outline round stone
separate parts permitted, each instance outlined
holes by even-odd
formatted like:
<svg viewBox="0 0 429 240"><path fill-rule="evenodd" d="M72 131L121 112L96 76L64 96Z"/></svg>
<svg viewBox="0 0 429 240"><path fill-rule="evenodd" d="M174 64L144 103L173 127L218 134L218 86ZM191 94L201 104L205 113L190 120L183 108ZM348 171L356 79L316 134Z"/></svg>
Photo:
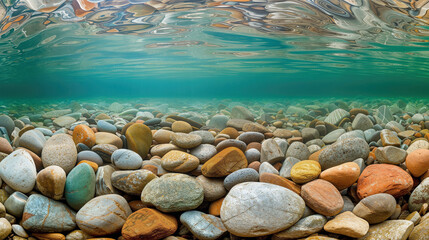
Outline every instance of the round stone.
<svg viewBox="0 0 429 240"><path fill-rule="evenodd" d="M321 172L321 168L319 163L317 161L311 160L304 160L297 163L292 167L291 172L291 177L294 182L297 183L301 184L306 183L313 180L317 178Z"/></svg>
<svg viewBox="0 0 429 240"><path fill-rule="evenodd" d="M4 138L0 137L0 152L3 153L9 154L13 152L13 149L9 142Z"/></svg>
<svg viewBox="0 0 429 240"><path fill-rule="evenodd" d="M215 139L212 133L208 131L198 130L200 131L194 131L189 134L194 135L199 135L202 139L202 144L213 144L215 140Z"/></svg>
<svg viewBox="0 0 429 240"><path fill-rule="evenodd" d="M148 153L149 153L149 149L152 143L152 133L150 129L150 128L143 124L136 123L132 125L126 130L126 133L127 145L129 149L137 153L144 159L146 158Z"/></svg>
<svg viewBox="0 0 429 240"><path fill-rule="evenodd" d="M190 133L192 131L192 127L189 123L182 121L175 121L172 125L172 130L173 132L186 133Z"/></svg>
<svg viewBox="0 0 429 240"><path fill-rule="evenodd" d="M147 208L143 208L131 214L127 219L122 229L122 235L125 240L150 239L163 239L175 233L178 227L178 223L175 217L158 211L154 209Z"/></svg>
<svg viewBox="0 0 429 240"><path fill-rule="evenodd" d="M327 181L320 179L318 179L305 184L301 188L301 196L305 201L307 206L316 212L323 215L328 216L334 216L339 213L340 213L343 208L344 204L343 198L342 198L340 193L334 185Z"/></svg>
<svg viewBox="0 0 429 240"><path fill-rule="evenodd" d="M46 140L44 136L40 131L36 130L30 130L26 132L19 138L19 146L30 150L40 156Z"/></svg>
<svg viewBox="0 0 429 240"><path fill-rule="evenodd" d="M202 140L201 136L193 134L179 133L175 133L171 138L173 144L181 148L189 149L192 148L199 146L202 142Z"/></svg>
<svg viewBox="0 0 429 240"><path fill-rule="evenodd" d="M161 160L161 166L165 169L169 171L181 173L185 173L194 170L198 167L200 162L198 158L192 155L185 152L174 150L172 150L163 156Z"/></svg>
<svg viewBox="0 0 429 240"><path fill-rule="evenodd" d="M209 177L222 177L226 176L235 171L247 167L247 160L243 152L239 149L235 147L230 147L225 149L218 153L210 159L203 165L201 169L204 176Z"/></svg>
<svg viewBox="0 0 429 240"><path fill-rule="evenodd" d="M153 139L159 144L169 143L171 140L171 136L174 135L174 132L162 129L158 130L153 134Z"/></svg>
<svg viewBox="0 0 429 240"><path fill-rule="evenodd" d="M120 137L112 133L106 132L97 132L96 134L95 132L96 139L96 143L97 145L102 144L108 144L116 146L118 148L122 148L123 144L123 142Z"/></svg>
<svg viewBox="0 0 429 240"><path fill-rule="evenodd" d="M216 154L217 152L216 148L213 145L209 144L202 144L197 147L192 149L191 149L190 153L199 159L200 163L204 164L206 162Z"/></svg>
<svg viewBox="0 0 429 240"><path fill-rule="evenodd" d="M64 169L65 172L68 173L72 170L76 163L77 157L77 150L75 144L70 136L65 134L58 134L53 136L47 140L44 147L42 151L42 161L45 168L49 166L54 165L58 166Z"/></svg>
<svg viewBox="0 0 429 240"><path fill-rule="evenodd" d="M378 193L386 193L390 194L395 197L399 197L404 195L410 192L413 186L413 180L411 176L405 171L399 167L394 165L386 164L373 164L365 168L361 174L358 180L357 189L357 194L361 199L372 195Z"/></svg>
<svg viewBox="0 0 429 240"><path fill-rule="evenodd" d="M235 139L227 139L222 141L216 145L216 150L219 152L229 147L234 147L238 148L242 151L244 152L246 149L246 145L243 141Z"/></svg>
<svg viewBox="0 0 429 240"><path fill-rule="evenodd" d="M88 202L77 212L76 217L76 222L79 228L84 231L93 236L102 236L116 233L120 231L125 222L127 218L132 212L126 200L122 196L115 194L108 194L110 195L105 195L94 198Z"/></svg>
<svg viewBox="0 0 429 240"><path fill-rule="evenodd" d="M111 161L113 165L122 170L132 170L139 169L142 165L142 158L136 153L130 150L126 149L119 149L114 152L113 153L111 157Z"/></svg>
<svg viewBox="0 0 429 240"><path fill-rule="evenodd" d="M67 202L73 209L78 210L90 200L94 197L95 193L95 175L94 171L91 166L85 163L83 163L78 165L68 174L66 178L65 191L65 197Z"/></svg>
<svg viewBox="0 0 429 240"><path fill-rule="evenodd" d="M414 177L419 177L425 173L429 168L429 150L427 149L418 149L408 154L405 161L407 168Z"/></svg>
<svg viewBox="0 0 429 240"><path fill-rule="evenodd" d="M202 175L201 175L196 178L196 181L203 187L204 195L204 200L210 202L215 201L225 196L227 192L224 186L224 183L222 179L216 178L208 178Z"/></svg>
<svg viewBox="0 0 429 240"><path fill-rule="evenodd" d="M62 198L64 191L66 180L66 174L64 170L60 167L56 166L50 166L40 171L37 175L36 181L37 189L44 195L55 200L59 200Z"/></svg>
<svg viewBox="0 0 429 240"><path fill-rule="evenodd" d="M286 155L286 157L292 157L296 158L300 160L307 160L310 155L310 152L305 144L301 142L293 142L289 147L287 150Z"/></svg>
<svg viewBox="0 0 429 240"><path fill-rule="evenodd" d="M98 154L93 151L87 150L85 150L78 153L77 158L78 162L85 160L90 161L95 163L99 166L103 164L103 160Z"/></svg>
<svg viewBox="0 0 429 240"><path fill-rule="evenodd" d="M4 127L7 131L9 137L10 137L15 127L14 121L8 116L4 114L3 114L1 115L0 116L0 127Z"/></svg>
<svg viewBox="0 0 429 240"><path fill-rule="evenodd" d="M36 181L36 167L30 154L26 150L22 149L18 149L9 155L4 159L0 163L0 176L3 181L10 187L15 190L25 193L32 191Z"/></svg>
<svg viewBox="0 0 429 240"><path fill-rule="evenodd" d="M253 148L246 150L245 153L246 158L249 164L250 163L255 162L260 160L261 154L257 149Z"/></svg>
<svg viewBox="0 0 429 240"><path fill-rule="evenodd" d="M12 231L12 227L8 220L5 218L0 218L0 239L5 239L10 235Z"/></svg>
<svg viewBox="0 0 429 240"><path fill-rule="evenodd" d="M95 143L96 139L95 134L92 130L92 129L85 125L81 124L75 127L73 131L73 140L75 144L77 144L82 143L91 148L91 147L95 145Z"/></svg>
<svg viewBox="0 0 429 240"><path fill-rule="evenodd" d="M111 181L114 187L129 194L134 195L140 195L145 186L151 181L157 178L155 174L148 170L140 169L141 170L127 171L115 171L111 176Z"/></svg>
<svg viewBox="0 0 429 240"><path fill-rule="evenodd" d="M272 184L256 182L249 182L239 184L233 187L223 201L220 214L222 221L229 232L240 237L255 237L269 235L281 231L290 227L296 223L302 216L304 212L305 204L302 198L293 192L285 188Z"/></svg>
<svg viewBox="0 0 429 240"><path fill-rule="evenodd" d="M239 135L238 140L240 140L248 144L251 142L262 142L265 138L264 134L257 132L245 132Z"/></svg>
<svg viewBox="0 0 429 240"><path fill-rule="evenodd" d="M224 180L224 187L228 190L229 190L236 185L240 183L247 182L258 182L259 180L259 175L257 171L251 168L245 168L236 171L227 176Z"/></svg>
<svg viewBox="0 0 429 240"><path fill-rule="evenodd" d="M114 125L109 123L109 122L103 120L99 120L97 123L97 127L98 131L103 132L116 133L117 129Z"/></svg>
<svg viewBox="0 0 429 240"><path fill-rule="evenodd" d="M395 212L396 206L396 200L392 195L384 193L379 193L367 197L363 199L354 207L353 212L356 216L363 218L371 224L376 224L384 221L390 217Z"/></svg>
<svg viewBox="0 0 429 240"><path fill-rule="evenodd" d="M325 170L320 174L320 178L330 182L331 183L340 191L349 187L358 180L360 173L360 168L358 164L354 162L348 162Z"/></svg>
<svg viewBox="0 0 429 240"><path fill-rule="evenodd" d="M154 206L161 211L166 212L174 212L192 210L198 207L203 202L204 196L204 191L202 186L193 178L185 174L169 173L162 176L148 183L141 193L141 199L143 203L149 204Z"/></svg>

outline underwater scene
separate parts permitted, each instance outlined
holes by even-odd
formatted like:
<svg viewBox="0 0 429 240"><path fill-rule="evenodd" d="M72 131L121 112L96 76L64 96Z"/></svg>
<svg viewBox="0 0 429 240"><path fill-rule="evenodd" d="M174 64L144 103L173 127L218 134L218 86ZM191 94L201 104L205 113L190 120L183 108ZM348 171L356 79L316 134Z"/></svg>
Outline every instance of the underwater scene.
<svg viewBox="0 0 429 240"><path fill-rule="evenodd" d="M76 0L0 0L0 239L17 240L263 240L429 240L429 0Z"/></svg>

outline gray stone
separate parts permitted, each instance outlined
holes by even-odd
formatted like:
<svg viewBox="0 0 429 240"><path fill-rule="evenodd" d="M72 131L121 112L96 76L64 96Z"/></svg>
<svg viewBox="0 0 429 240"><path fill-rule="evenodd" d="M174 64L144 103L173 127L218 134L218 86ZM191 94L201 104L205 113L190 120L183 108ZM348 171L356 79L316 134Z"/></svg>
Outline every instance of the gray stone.
<svg viewBox="0 0 429 240"><path fill-rule="evenodd" d="M372 128L373 126L373 124L369 117L367 115L360 113L359 114L358 113L352 123L352 128L355 130L360 130L365 131Z"/></svg>
<svg viewBox="0 0 429 240"><path fill-rule="evenodd" d="M61 202L55 201L44 196L39 194L32 194L28 199L24 209L21 225L27 230L33 232L40 232L44 233L53 232L64 232L73 230L76 226L75 219L75 212Z"/></svg>
<svg viewBox="0 0 429 240"><path fill-rule="evenodd" d="M417 124L421 122L422 121L424 121L424 116L422 114L418 113L416 114L414 114L411 119L413 123L416 123Z"/></svg>
<svg viewBox="0 0 429 240"><path fill-rule="evenodd" d="M42 151L42 161L44 167L55 165L63 168L66 173L70 172L76 163L77 157L77 150L75 144L70 136L65 134L58 134L53 136L47 140L44 147Z"/></svg>
<svg viewBox="0 0 429 240"><path fill-rule="evenodd" d="M374 225L370 226L368 233L363 237L357 240L377 240L379 239L406 240L412 231L414 227L414 223L412 221L404 220L390 220Z"/></svg>
<svg viewBox="0 0 429 240"><path fill-rule="evenodd" d="M365 161L361 158L359 158L353 161L353 162L357 164L358 164L358 165L360 168L360 172L361 174L366 167Z"/></svg>
<svg viewBox="0 0 429 240"><path fill-rule="evenodd" d="M104 120L99 120L97 123L97 129L101 132L105 132L114 133L112 134L116 133L117 129L114 125Z"/></svg>
<svg viewBox="0 0 429 240"><path fill-rule="evenodd" d="M284 139L280 138L274 138L274 139L278 145L284 155L286 155L287 150L289 146L288 142Z"/></svg>
<svg viewBox="0 0 429 240"><path fill-rule="evenodd" d="M228 117L224 115L216 115L212 117L208 124L209 127L214 128L221 130L224 130L222 129L226 128L229 117Z"/></svg>
<svg viewBox="0 0 429 240"><path fill-rule="evenodd" d="M229 119L227 123L227 127L232 127L238 130L242 130L243 126L247 123L252 123L251 121L243 119Z"/></svg>
<svg viewBox="0 0 429 240"><path fill-rule="evenodd" d="M79 228L84 231L94 236L102 236L116 233L120 231L127 218L132 212L125 198L119 195L115 194L108 194L110 195L105 195L94 198L88 202L77 212L76 217L76 222Z"/></svg>
<svg viewBox="0 0 429 240"><path fill-rule="evenodd" d="M210 202L216 201L217 200L225 196L227 192L224 186L224 182L223 179L217 178L208 178L202 175L201 175L196 178L196 181L203 187L204 195L204 200Z"/></svg>
<svg viewBox="0 0 429 240"><path fill-rule="evenodd" d="M90 150L85 150L78 153L77 158L78 162L85 160L93 162L100 166L103 164L103 161L101 157L96 153Z"/></svg>
<svg viewBox="0 0 429 240"><path fill-rule="evenodd" d="M0 115L0 127L4 127L7 131L9 137L10 137L15 127L14 121L8 116L3 114L4 115Z"/></svg>
<svg viewBox="0 0 429 240"><path fill-rule="evenodd" d="M126 149L117 149L111 156L111 161L113 165L122 170L132 170L139 169L142 165L142 161L143 161L139 154L133 151Z"/></svg>
<svg viewBox="0 0 429 240"><path fill-rule="evenodd" d="M279 175L279 171L273 167L270 163L266 162L264 162L260 165L259 170L259 175L261 175L263 173L272 173L278 175Z"/></svg>
<svg viewBox="0 0 429 240"><path fill-rule="evenodd" d="M214 144L215 139L211 132L207 131L200 130L198 131L194 131L188 134L190 134L199 135L202 139L202 144Z"/></svg>
<svg viewBox="0 0 429 240"><path fill-rule="evenodd" d="M374 224L382 222L389 218L395 212L396 206L396 200L392 195L384 193L379 193L367 197L363 199L354 207L353 212L356 216L363 218L371 224Z"/></svg>
<svg viewBox="0 0 429 240"><path fill-rule="evenodd" d="M194 148L198 146L202 143L202 139L201 136L193 134L180 133L176 133L171 136L172 143L178 147L187 149Z"/></svg>
<svg viewBox="0 0 429 240"><path fill-rule="evenodd" d="M303 142L307 142L314 139L318 139L319 137L319 131L317 129L313 128L303 128L301 131L302 136L303 140Z"/></svg>
<svg viewBox="0 0 429 240"><path fill-rule="evenodd" d="M378 124L385 124L389 122L394 120L392 115L389 109L390 108L385 105L383 105L378 108L374 116Z"/></svg>
<svg viewBox="0 0 429 240"><path fill-rule="evenodd" d="M300 161L299 159L292 157L287 157L283 163L283 164L280 170L280 176L290 179L291 177L291 170L293 166L294 165Z"/></svg>
<svg viewBox="0 0 429 240"><path fill-rule="evenodd" d="M347 132L341 135L337 140L337 142L345 139L352 138L360 138L364 140L365 140L365 136L363 131L361 130L352 130L354 131Z"/></svg>
<svg viewBox="0 0 429 240"><path fill-rule="evenodd" d="M250 148L252 149L246 150L245 155L247 160L250 165L251 162L258 161L259 161L261 156L260 152L256 149L254 148Z"/></svg>
<svg viewBox="0 0 429 240"><path fill-rule="evenodd" d="M337 129L329 133L325 136L322 139L325 144L331 144L337 141L337 140L340 136L346 132L344 129L340 128L341 129Z"/></svg>
<svg viewBox="0 0 429 240"><path fill-rule="evenodd" d="M44 136L40 131L36 130L33 129L26 132L19 138L19 146L22 147L26 148L30 150L40 156L46 140Z"/></svg>
<svg viewBox="0 0 429 240"><path fill-rule="evenodd" d="M231 118L234 119L243 119L248 120L253 122L254 121L254 117L252 113L246 108L241 106L236 106L232 108L231 113Z"/></svg>
<svg viewBox="0 0 429 240"><path fill-rule="evenodd" d="M217 152L221 152L224 149L230 147L236 147L240 149L241 151L245 152L247 146L243 141L234 139L228 139L220 142L216 147Z"/></svg>
<svg viewBox="0 0 429 240"><path fill-rule="evenodd" d="M346 212L347 211L351 211L349 212L353 211L353 210L355 206L351 199L347 196L342 196L344 204L343 208L340 213Z"/></svg>
<svg viewBox="0 0 429 240"><path fill-rule="evenodd" d="M319 214L315 214L310 216L304 217L301 219L291 227L283 231L277 233L273 235L272 240L277 240L292 239L303 238L308 236L314 233L316 233L322 230L327 220L325 216Z"/></svg>
<svg viewBox="0 0 429 240"><path fill-rule="evenodd" d="M217 153L216 147L210 144L201 144L201 145L197 147L190 150L190 153L199 159L201 164L203 164L209 160L211 158Z"/></svg>
<svg viewBox="0 0 429 240"><path fill-rule="evenodd" d="M29 236L25 230L21 225L17 224L12 224L12 229L14 234L18 235L20 237L24 238L28 238Z"/></svg>
<svg viewBox="0 0 429 240"><path fill-rule="evenodd" d="M224 180L224 187L228 190L229 190L236 185L240 183L247 182L258 182L259 180L259 176L258 172L254 169L250 168L245 168L236 171L227 176Z"/></svg>
<svg viewBox="0 0 429 240"><path fill-rule="evenodd" d="M389 146L385 147L380 147L375 150L375 155L378 162L382 163L398 165L404 162L407 155L406 151L400 148L392 146Z"/></svg>
<svg viewBox="0 0 429 240"><path fill-rule="evenodd" d="M400 132L405 131L405 128L399 123L395 121L391 121L386 124L385 128L396 132Z"/></svg>
<svg viewBox="0 0 429 240"><path fill-rule="evenodd" d="M5 207L8 213L18 218L21 218L22 214L23 214L24 208L28 198L26 195L20 192L14 192L13 194L8 197L4 204Z"/></svg>
<svg viewBox="0 0 429 240"><path fill-rule="evenodd" d="M174 212L192 210L198 207L203 202L204 196L203 187L193 178L184 174L172 173L168 173L148 183L143 190L141 194L141 199L143 203L153 205L159 210L165 212Z"/></svg>
<svg viewBox="0 0 429 240"><path fill-rule="evenodd" d="M294 106L289 106L287 110L286 109L286 114L290 115L297 114L299 116L303 116L307 114L307 110L303 108Z"/></svg>
<svg viewBox="0 0 429 240"><path fill-rule="evenodd" d="M239 184L232 188L224 200L221 209L220 216L225 226L229 232L240 237L255 237L269 235L286 229L292 226L300 219L304 212L305 204L303 199L298 195L290 190L283 187L267 183L255 182L247 182Z"/></svg>
<svg viewBox="0 0 429 240"><path fill-rule="evenodd" d="M369 147L365 140L358 138L349 138L351 139L346 139L337 142L327 147L320 153L319 158L319 162L323 170L339 165L343 163L350 162L356 160L357 158L361 158L366 159L369 153Z"/></svg>
<svg viewBox="0 0 429 240"><path fill-rule="evenodd" d="M413 191L409 199L409 203L408 207L411 212L415 211L419 211L423 204L425 203L429 203L429 178L425 178Z"/></svg>
<svg viewBox="0 0 429 240"><path fill-rule="evenodd" d="M215 216L198 211L188 211L181 214L180 218L180 222L186 226L192 233L195 237L201 240L215 240L224 234L227 230L223 224L220 218L216 217Z"/></svg>
<svg viewBox="0 0 429 240"><path fill-rule="evenodd" d="M293 142L288 148L286 155L286 157L292 157L296 158L300 160L308 160L309 155L310 157L310 152L305 144L301 142Z"/></svg>
<svg viewBox="0 0 429 240"><path fill-rule="evenodd" d="M154 156L158 156L162 157L169 152L174 150L185 151L185 150L173 144L168 143L166 144L160 144L153 146L150 150L151 155Z"/></svg>
<svg viewBox="0 0 429 240"><path fill-rule="evenodd" d="M62 110L55 110L48 112L45 113L41 116L44 118L49 118L47 119L54 118L59 118L57 117L63 116L72 112L72 110L70 109L64 109Z"/></svg>
<svg viewBox="0 0 429 240"><path fill-rule="evenodd" d="M349 112L348 112L343 109L339 109L341 108L337 109L332 112L326 117L325 122L335 125L338 125L341 121L343 119L350 116Z"/></svg>
<svg viewBox="0 0 429 240"><path fill-rule="evenodd" d="M245 132L239 135L238 140L240 140L248 144L252 142L262 142L265 138L264 134L257 132Z"/></svg>
<svg viewBox="0 0 429 240"><path fill-rule="evenodd" d="M111 104L108 109L109 111L117 113L121 112L123 109L124 108L122 104L115 102Z"/></svg>
<svg viewBox="0 0 429 240"><path fill-rule="evenodd" d="M261 154L260 161L263 162L268 162L272 164L276 163L277 162L283 161L285 157L284 154L277 143L274 139L267 139L262 142L261 150Z"/></svg>
<svg viewBox="0 0 429 240"><path fill-rule="evenodd" d="M20 192L27 193L33 190L36 180L36 167L32 158L30 154L26 150L22 149L18 149L10 154L4 159L0 163L0 176L3 181L10 187L15 190Z"/></svg>
<svg viewBox="0 0 429 240"><path fill-rule="evenodd" d="M72 117L68 116L63 116L59 117L54 120L53 121L54 125L56 126L69 128L72 124L76 122L76 119Z"/></svg>

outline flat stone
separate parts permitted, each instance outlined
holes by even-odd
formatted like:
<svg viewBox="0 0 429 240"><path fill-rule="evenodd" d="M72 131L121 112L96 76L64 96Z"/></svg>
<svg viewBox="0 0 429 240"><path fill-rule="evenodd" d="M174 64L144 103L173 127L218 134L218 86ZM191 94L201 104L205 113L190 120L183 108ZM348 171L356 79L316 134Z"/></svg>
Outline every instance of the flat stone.
<svg viewBox="0 0 429 240"><path fill-rule="evenodd" d="M260 177L259 180L260 182L264 182L284 187L294 192L299 195L301 194L300 186L289 180L285 178L275 174L271 173L260 173Z"/></svg>
<svg viewBox="0 0 429 240"><path fill-rule="evenodd" d="M150 152L152 156L157 156L162 157L168 153L169 152L174 150L181 151L185 151L185 149L183 149L173 144L167 143L165 144L160 144L156 145L151 148ZM214 149L214 146L213 147Z"/></svg>
<svg viewBox="0 0 429 240"><path fill-rule="evenodd" d="M105 195L96 197L92 199L88 202L77 212L76 217L76 222L79 228L84 231L93 236L102 236L116 233L120 231L125 222L127 218L132 212L125 198L119 195L115 194Z"/></svg>
<svg viewBox="0 0 429 240"><path fill-rule="evenodd" d="M169 171L181 173L186 173L194 170L199 166L200 162L198 158L192 155L185 152L174 150L172 150L163 156L161 160L161 166L165 169Z"/></svg>
<svg viewBox="0 0 429 240"><path fill-rule="evenodd" d="M406 151L400 148L392 146L388 146L386 147L380 147L376 149L375 154L377 161L381 163L391 164L398 165L404 162L407 155Z"/></svg>
<svg viewBox="0 0 429 240"><path fill-rule="evenodd" d="M305 144L300 142L293 142L288 148L286 153L286 157L293 157L300 160L308 160L309 156L310 156L310 152Z"/></svg>
<svg viewBox="0 0 429 240"><path fill-rule="evenodd" d="M27 193L33 190L36 180L36 167L30 154L26 151L22 149L19 149L13 152L0 162L0 176L3 181L10 187L15 190L20 192Z"/></svg>
<svg viewBox="0 0 429 240"><path fill-rule="evenodd" d="M314 233L316 233L323 229L323 227L327 221L326 217L323 216L318 214L314 214L316 215L313 215L301 218L300 220L291 227L283 231L276 233L273 235L272 240L273 240L296 239L306 237Z"/></svg>
<svg viewBox="0 0 429 240"><path fill-rule="evenodd" d="M202 144L197 147L190 150L190 154L193 155L198 158L201 164L203 164L209 160L211 158L217 153L216 147L210 144Z"/></svg>
<svg viewBox="0 0 429 240"><path fill-rule="evenodd" d="M407 154L409 154L415 151L415 150L422 149L429 149L429 142L425 140L419 140L415 141L409 146L407 150Z"/></svg>
<svg viewBox="0 0 429 240"><path fill-rule="evenodd" d="M370 226L368 233L363 237L358 240L372 240L385 239L406 240L413 229L414 225L413 222L406 220L390 220L374 225Z"/></svg>
<svg viewBox="0 0 429 240"><path fill-rule="evenodd" d="M37 175L36 181L37 189L44 195L55 200L59 200L62 198L64 191L66 180L66 174L64 170L60 167L53 165L41 170Z"/></svg>
<svg viewBox="0 0 429 240"><path fill-rule="evenodd" d="M225 149L218 153L210 159L203 165L201 169L204 176L209 177L224 177L237 170L247 167L247 160L244 154L240 149L234 147L230 147Z"/></svg>
<svg viewBox="0 0 429 240"><path fill-rule="evenodd" d="M374 116L379 124L383 123L385 124L389 122L394 120L389 108L385 105L381 106L376 110L375 116Z"/></svg>
<svg viewBox="0 0 429 240"><path fill-rule="evenodd" d="M227 230L223 224L220 218L215 216L198 211L188 211L181 214L180 218L180 222L190 230L193 235L199 239L206 240L215 240L224 234Z"/></svg>
<svg viewBox="0 0 429 240"><path fill-rule="evenodd" d="M161 211L166 212L174 212L192 210L198 207L203 202L204 196L204 191L202 186L193 178L184 174L172 173L168 173L148 183L143 190L141 194L141 199L143 203L152 205Z"/></svg>
<svg viewBox="0 0 429 240"><path fill-rule="evenodd" d="M343 235L354 238L362 237L368 232L369 228L369 223L363 219L358 217L349 211L344 212L338 215L333 219L327 222L324 227L325 231L338 234Z"/></svg>
<svg viewBox="0 0 429 240"><path fill-rule="evenodd" d="M369 152L369 147L365 140L358 138L349 138L351 139L346 139L337 142L323 149L319 156L319 162L323 170L339 165L343 163L350 162L360 158L367 159Z"/></svg>
<svg viewBox="0 0 429 240"><path fill-rule="evenodd" d="M243 119L229 119L227 123L227 127L231 127L234 128L238 130L242 130L243 126L247 123L252 123L251 121Z"/></svg>
<svg viewBox="0 0 429 240"><path fill-rule="evenodd" d="M267 133L270 131L267 128L262 125L258 123L250 122L252 123L245 123L242 128L243 131L248 132L256 132L263 133Z"/></svg>
<svg viewBox="0 0 429 240"><path fill-rule="evenodd" d="M30 130L26 132L19 138L19 146L22 147L26 148L40 156L42 152L42 150L45 144L46 140L44 136L40 131L36 130Z"/></svg>
<svg viewBox="0 0 429 240"><path fill-rule="evenodd" d="M72 110L70 109L63 109L61 110L55 110L47 112L42 115L43 118L57 118L61 116L63 116L72 112Z"/></svg>
<svg viewBox="0 0 429 240"><path fill-rule="evenodd" d="M198 146L202 143L202 139L201 136L197 135L188 134L184 133L174 133L176 134L172 135L171 140L173 144L181 148L185 148L188 149L193 148Z"/></svg>
<svg viewBox="0 0 429 240"><path fill-rule="evenodd" d="M108 144L116 146L118 148L122 148L123 144L123 142L120 137L112 133L106 132L97 132L96 134L95 132L96 142L94 142L98 145L103 144Z"/></svg>
<svg viewBox="0 0 429 240"><path fill-rule="evenodd" d="M251 168L245 168L236 171L227 176L224 180L224 187L228 190L229 190L234 186L240 183L247 182L255 182L259 181L259 175L257 171Z"/></svg>
<svg viewBox="0 0 429 240"><path fill-rule="evenodd" d="M335 186L327 181L320 179L318 179L305 184L301 188L301 195L306 203L306 205L316 212L325 216L334 216L339 213L343 209L344 203L340 193Z"/></svg>
<svg viewBox="0 0 429 240"><path fill-rule="evenodd" d="M340 128L333 131L324 136L322 139L325 144L330 144L335 143L340 136L346 132L344 129Z"/></svg>
<svg viewBox="0 0 429 240"><path fill-rule="evenodd" d="M194 131L189 133L192 135L199 135L202 139L202 144L214 144L215 139L211 132L207 131L199 130L200 131Z"/></svg>
<svg viewBox="0 0 429 240"><path fill-rule="evenodd" d="M273 133L274 137L281 138L283 138L287 139L292 137L292 132L290 130L286 129L276 129Z"/></svg>
<svg viewBox="0 0 429 240"><path fill-rule="evenodd" d="M61 127L65 127L69 128L72 124L76 122L76 119L72 117L68 116L62 116L60 117L59 117L54 120L53 121L54 125Z"/></svg>
<svg viewBox="0 0 429 240"><path fill-rule="evenodd" d="M70 136L65 134L58 134L53 136L47 140L44 147L42 151L42 158L43 166L46 167L53 165L59 166L64 169L65 172L68 173L72 170L76 163L77 157L77 151L74 142Z"/></svg>
<svg viewBox="0 0 429 240"><path fill-rule="evenodd" d="M341 121L343 119L350 116L349 112L348 112L340 108L335 110L328 115L324 121L331 124L336 125L338 125Z"/></svg>
<svg viewBox="0 0 429 240"><path fill-rule="evenodd" d="M262 142L260 161L263 163L263 162L267 162L271 164L273 164L284 160L285 157L284 154L277 143L274 139L268 139Z"/></svg>
<svg viewBox="0 0 429 240"><path fill-rule="evenodd" d="M78 210L86 203L94 197L95 193L95 175L94 171L91 166L85 163L83 163L78 165L67 175L64 193L67 202L69 206L76 210Z"/></svg>
<svg viewBox="0 0 429 240"><path fill-rule="evenodd" d="M139 169L142 165L142 158L136 153L130 150L126 149L119 149L114 152L113 153L111 157L111 161L115 167L116 166L118 169L125 170L132 170Z"/></svg>
<svg viewBox="0 0 429 240"><path fill-rule="evenodd" d="M231 113L231 118L234 119L243 119L248 120L253 122L254 121L254 117L252 113L246 108L241 106L236 106L232 108Z"/></svg>
<svg viewBox="0 0 429 240"><path fill-rule="evenodd" d="M255 237L269 235L286 229L292 226L300 219L304 212L305 203L300 196L285 188L273 184L254 182L248 182L239 184L232 188L223 201L220 215L223 223L230 233L240 237ZM256 219L254 216L258 216Z"/></svg>
<svg viewBox="0 0 429 240"><path fill-rule="evenodd" d="M383 146L394 146L399 147L401 144L401 142L397 135L393 132L389 130L385 129L383 129L380 134L380 136Z"/></svg>
<svg viewBox="0 0 429 240"><path fill-rule="evenodd" d="M42 195L38 194L32 194L28 199L24 209L21 224L24 228L26 230L33 232L41 232L45 233L52 232L61 232L70 231L76 228L75 217L75 213L66 205L62 203L48 198Z"/></svg>
<svg viewBox="0 0 429 240"><path fill-rule="evenodd" d="M429 221L427 220L425 221L420 222L420 224L416 225L409 236L409 240L425 240L429 239L428 230L429 232Z"/></svg>
<svg viewBox="0 0 429 240"><path fill-rule="evenodd" d="M140 170L118 171L113 172L111 176L111 182L114 187L129 194L134 195L141 195L142 191L147 184L158 177L149 170L141 169Z"/></svg>
<svg viewBox="0 0 429 240"><path fill-rule="evenodd" d="M413 191L409 199L409 203L408 207L410 211L419 211L423 205L425 203L429 203L429 178L425 178Z"/></svg>

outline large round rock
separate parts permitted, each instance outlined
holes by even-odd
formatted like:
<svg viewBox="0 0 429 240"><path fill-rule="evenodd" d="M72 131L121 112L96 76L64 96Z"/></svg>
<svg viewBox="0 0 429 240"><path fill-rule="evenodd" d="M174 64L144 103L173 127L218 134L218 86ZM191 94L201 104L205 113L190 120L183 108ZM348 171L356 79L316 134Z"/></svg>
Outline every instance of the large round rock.
<svg viewBox="0 0 429 240"><path fill-rule="evenodd" d="M126 200L122 196L115 194L109 194L101 196L95 198L86 203L78 212L76 216L76 222L79 228L84 231L94 236L100 236L112 234L120 231L127 218L132 212Z"/></svg>
<svg viewBox="0 0 429 240"><path fill-rule="evenodd" d="M319 158L319 162L323 170L339 165L343 163L350 162L360 158L367 159L369 152L369 147L367 143L364 139L358 138L349 138L337 142L327 147L320 153Z"/></svg>
<svg viewBox="0 0 429 240"><path fill-rule="evenodd" d="M196 208L203 202L204 196L203 187L193 178L184 174L171 173L163 175L162 177L153 180L146 185L142 192L141 197L142 202L154 206L161 211L166 212L174 212L191 210Z"/></svg>
<svg viewBox="0 0 429 240"><path fill-rule="evenodd" d="M26 193L30 192L33 188L35 184L36 180L36 167L30 154L26 150L22 149L18 149L9 155L4 159L0 163L0 176L3 181L5 181L8 186L17 191L22 191L20 192Z"/></svg>
<svg viewBox="0 0 429 240"><path fill-rule="evenodd" d="M229 232L240 237L255 237L269 235L286 229L295 224L302 216L304 212L305 204L303 199L295 193L285 188L273 184L257 182L246 182L234 186L225 198L222 205L220 215L225 226Z"/></svg>
<svg viewBox="0 0 429 240"><path fill-rule="evenodd" d="M63 168L66 173L70 172L76 164L77 156L77 150L75 144L73 140L69 135L65 134L57 134L48 139L45 144L42 151L42 158L43 166L46 167L53 165L59 166L59 167Z"/></svg>

